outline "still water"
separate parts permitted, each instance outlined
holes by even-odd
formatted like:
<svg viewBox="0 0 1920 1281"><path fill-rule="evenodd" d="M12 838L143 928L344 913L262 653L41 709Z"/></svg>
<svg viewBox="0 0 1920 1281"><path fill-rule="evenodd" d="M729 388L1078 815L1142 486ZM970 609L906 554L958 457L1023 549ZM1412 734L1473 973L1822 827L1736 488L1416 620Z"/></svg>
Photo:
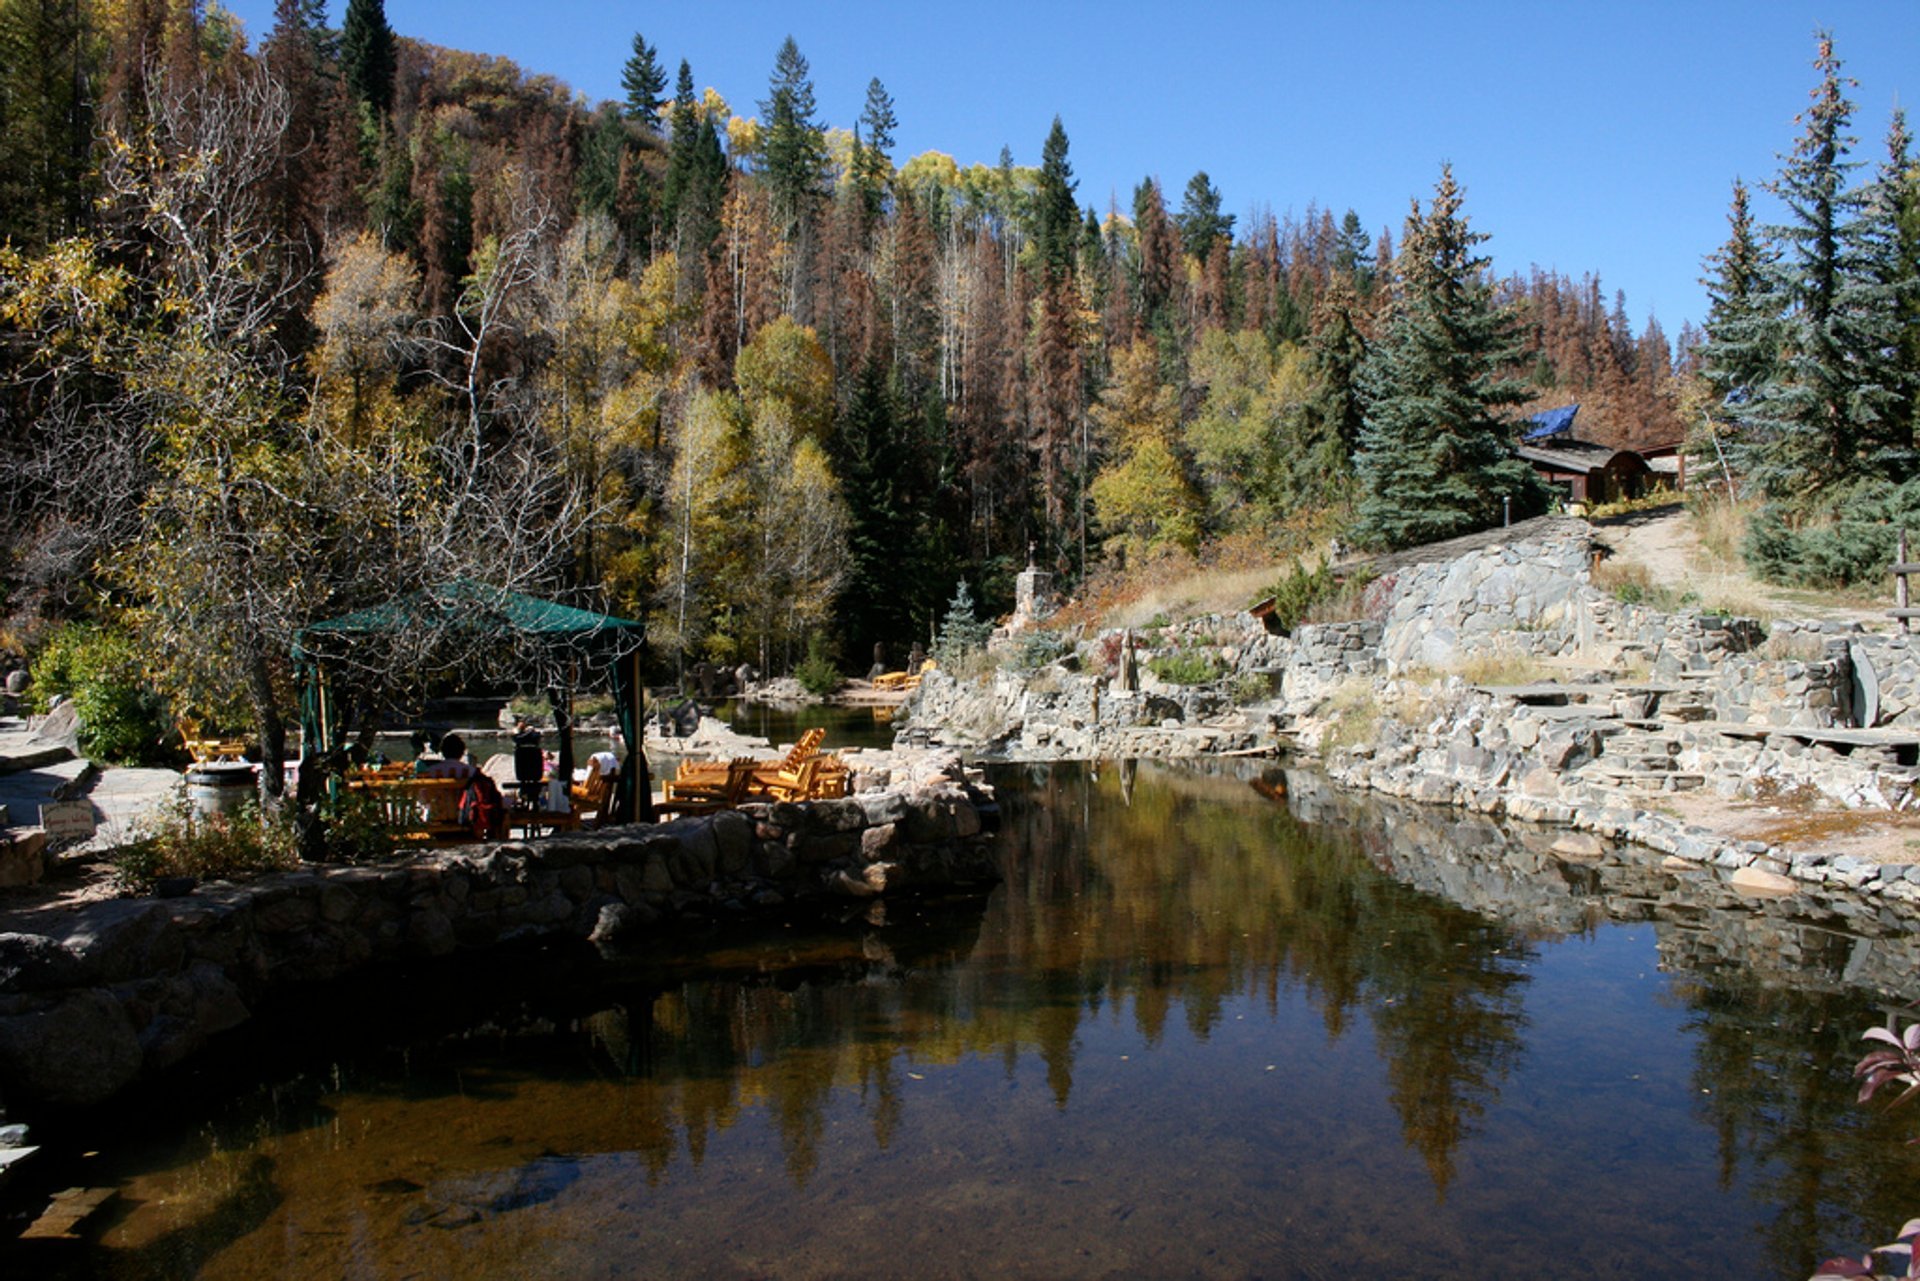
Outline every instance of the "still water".
<svg viewBox="0 0 1920 1281"><path fill-rule="evenodd" d="M989 895L691 938L608 962L569 951L442 970L288 1013L230 1048L259 1054L247 1080L116 1128L84 1176L121 1191L85 1266L128 1277L1135 1276L1803 1277L1833 1250L1876 1243L1920 1208L1919 1118L1854 1106L1848 1074L1861 1030L1920 968L1913 941L1868 919L1808 918L1730 898L1710 875L1664 873L1641 855L1571 866L1546 851L1549 840L1458 816L1348 798L1299 771L1062 765L998 768L1006 881Z"/></svg>

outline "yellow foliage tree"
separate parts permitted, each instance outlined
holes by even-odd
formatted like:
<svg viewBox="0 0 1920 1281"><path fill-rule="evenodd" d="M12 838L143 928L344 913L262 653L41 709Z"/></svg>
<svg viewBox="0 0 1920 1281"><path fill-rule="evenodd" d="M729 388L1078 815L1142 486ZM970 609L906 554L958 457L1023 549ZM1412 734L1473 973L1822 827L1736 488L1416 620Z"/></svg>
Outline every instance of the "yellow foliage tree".
<svg viewBox="0 0 1920 1281"><path fill-rule="evenodd" d="M1172 548L1192 550L1200 540L1202 501L1175 446L1179 417L1179 394L1160 381L1157 346L1144 338L1115 355L1112 380L1090 412L1114 461L1097 475L1090 488L1095 512L1109 550L1134 555Z"/></svg>

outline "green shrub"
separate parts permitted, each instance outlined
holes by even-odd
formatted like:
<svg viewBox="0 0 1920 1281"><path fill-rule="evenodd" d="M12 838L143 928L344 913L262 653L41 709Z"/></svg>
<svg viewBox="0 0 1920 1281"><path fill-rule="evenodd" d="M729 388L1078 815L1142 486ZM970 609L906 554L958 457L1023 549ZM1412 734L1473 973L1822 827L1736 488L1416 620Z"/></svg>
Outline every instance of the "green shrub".
<svg viewBox="0 0 1920 1281"><path fill-rule="evenodd" d="M1021 669L1031 670L1046 667L1060 660L1071 648L1058 632L1036 631L1025 634L1015 652L1012 665Z"/></svg>
<svg viewBox="0 0 1920 1281"><path fill-rule="evenodd" d="M1769 581L1794 586L1831 587L1883 582L1895 555L1898 530L1903 527L1910 531L1910 555L1920 540L1920 480L1897 486L1884 482L1868 482L1818 496L1818 506L1803 508L1771 501L1750 516L1741 551L1754 573Z"/></svg>
<svg viewBox="0 0 1920 1281"><path fill-rule="evenodd" d="M1323 562L1310 572L1295 558L1288 573L1274 583L1267 594L1273 601L1273 620L1282 632L1291 633L1303 623L1311 621L1325 622L1360 616L1365 589L1376 577L1371 569L1363 567L1341 576L1336 575L1329 563Z"/></svg>
<svg viewBox="0 0 1920 1281"><path fill-rule="evenodd" d="M1225 673L1226 667L1212 651L1199 649L1182 649L1172 654L1150 658L1145 665L1160 679L1174 685L1197 685L1206 684L1218 679Z"/></svg>
<svg viewBox="0 0 1920 1281"><path fill-rule="evenodd" d="M809 638L806 658L795 667L794 676L808 692L823 697L831 694L839 688L843 679L830 655L825 637L819 633L815 633Z"/></svg>
<svg viewBox="0 0 1920 1281"><path fill-rule="evenodd" d="M523 694L516 694L508 700L508 710L517 719L523 719L535 723L550 723L553 712L551 700L544 696L535 696Z"/></svg>
<svg viewBox="0 0 1920 1281"><path fill-rule="evenodd" d="M400 832L388 817L388 809L379 799L364 791L342 789L338 797L322 801L318 813L324 832L323 843L327 860L354 863L379 861L391 855L396 847Z"/></svg>
<svg viewBox="0 0 1920 1281"><path fill-rule="evenodd" d="M46 713L56 695L72 700L80 724L78 742L81 752L93 760L126 764L164 763L172 726L165 701L149 690L134 641L124 633L77 622L54 632L34 662L34 710Z"/></svg>
<svg viewBox="0 0 1920 1281"><path fill-rule="evenodd" d="M1263 702L1273 697L1276 691L1273 680L1268 676L1255 672L1246 672L1235 678L1231 692L1232 702L1241 705Z"/></svg>
<svg viewBox="0 0 1920 1281"><path fill-rule="evenodd" d="M160 878L182 876L203 880L238 879L291 868L298 863L293 825L279 818L264 819L252 800L231 816L201 816L183 793L170 798L136 828L134 839L115 852L112 861L120 884L136 893L149 893Z"/></svg>

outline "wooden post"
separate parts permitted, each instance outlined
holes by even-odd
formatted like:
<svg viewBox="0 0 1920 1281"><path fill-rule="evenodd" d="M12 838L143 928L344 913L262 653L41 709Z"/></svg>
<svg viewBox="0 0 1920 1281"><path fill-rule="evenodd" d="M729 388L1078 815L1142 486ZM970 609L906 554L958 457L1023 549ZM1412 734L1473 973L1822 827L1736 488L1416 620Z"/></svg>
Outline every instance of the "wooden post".
<svg viewBox="0 0 1920 1281"><path fill-rule="evenodd" d="M1902 526L1898 532L1895 570L1896 584L1896 605L1902 633L1910 631L1910 620L1907 611L1909 607L1909 589L1906 571L1908 563L1908 546L1907 531Z"/></svg>

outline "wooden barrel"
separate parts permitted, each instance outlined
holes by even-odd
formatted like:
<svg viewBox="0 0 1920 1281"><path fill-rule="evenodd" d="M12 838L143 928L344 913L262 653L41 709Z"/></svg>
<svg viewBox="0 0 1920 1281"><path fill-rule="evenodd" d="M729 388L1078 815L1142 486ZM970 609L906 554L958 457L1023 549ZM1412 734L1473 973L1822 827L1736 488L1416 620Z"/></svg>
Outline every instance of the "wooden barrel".
<svg viewBox="0 0 1920 1281"><path fill-rule="evenodd" d="M195 812L203 816L227 815L238 811L246 801L256 795L258 767L249 762L218 762L195 765L185 775L189 798Z"/></svg>

